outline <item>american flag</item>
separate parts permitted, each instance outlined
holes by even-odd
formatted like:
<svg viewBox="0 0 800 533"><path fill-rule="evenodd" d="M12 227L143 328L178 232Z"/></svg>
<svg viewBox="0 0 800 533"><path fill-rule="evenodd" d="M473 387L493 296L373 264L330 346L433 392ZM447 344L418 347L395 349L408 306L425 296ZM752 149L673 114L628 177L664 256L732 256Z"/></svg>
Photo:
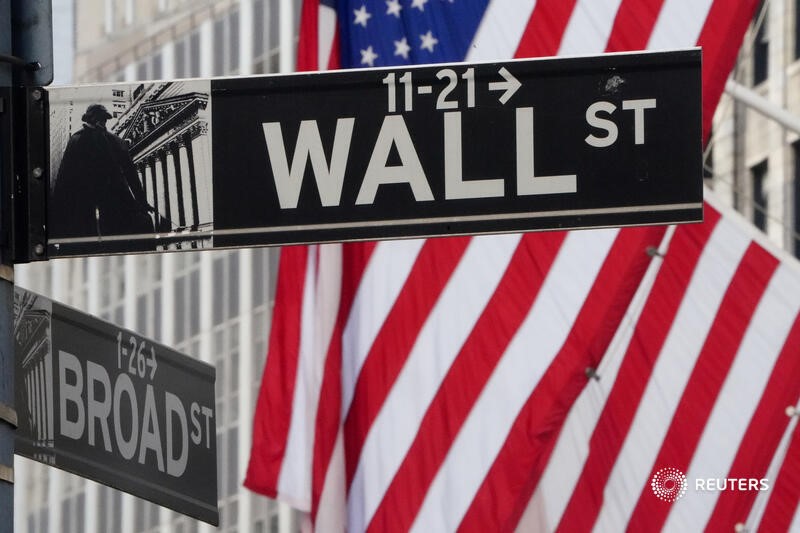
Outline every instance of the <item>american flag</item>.
<svg viewBox="0 0 800 533"><path fill-rule="evenodd" d="M783 531L800 528L800 436L796 412L800 391L800 266L708 193L704 224L387 242L285 248L282 252L269 351L255 421L246 486L308 512L318 531L698 531ZM299 61L301 70L461 60L476 61L545 55L703 46L704 120L705 132L756 4L756 0L360 0L355 2L306 0L303 9Z"/></svg>

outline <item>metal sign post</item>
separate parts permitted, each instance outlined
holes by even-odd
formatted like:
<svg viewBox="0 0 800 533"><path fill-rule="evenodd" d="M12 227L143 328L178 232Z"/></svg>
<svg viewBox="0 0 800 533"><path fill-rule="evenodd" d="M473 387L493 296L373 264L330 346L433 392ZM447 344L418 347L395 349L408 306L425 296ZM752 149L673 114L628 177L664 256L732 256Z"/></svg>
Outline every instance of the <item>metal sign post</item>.
<svg viewBox="0 0 800 533"><path fill-rule="evenodd" d="M702 220L701 86L700 49L673 52L610 54L594 57L522 60L498 63L458 64L203 80L184 80L48 89L50 154L47 220L32 219L29 228L46 228L48 257L505 232L687 222ZM44 198L31 198L29 206L44 205Z"/></svg>

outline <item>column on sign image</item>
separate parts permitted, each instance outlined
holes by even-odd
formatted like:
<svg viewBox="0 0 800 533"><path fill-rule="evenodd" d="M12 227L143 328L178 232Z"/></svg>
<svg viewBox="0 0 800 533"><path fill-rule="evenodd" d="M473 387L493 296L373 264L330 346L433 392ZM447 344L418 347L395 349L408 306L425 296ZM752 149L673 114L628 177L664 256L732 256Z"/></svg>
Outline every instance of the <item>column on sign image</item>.
<svg viewBox="0 0 800 533"><path fill-rule="evenodd" d="M206 124L198 122L187 128L182 132L137 159L136 163L138 172L151 205L155 208L155 215L160 223L157 225L158 231L189 230L196 231L207 217L202 215L198 186L203 169L198 169L196 163L198 154L204 154L206 150Z"/></svg>

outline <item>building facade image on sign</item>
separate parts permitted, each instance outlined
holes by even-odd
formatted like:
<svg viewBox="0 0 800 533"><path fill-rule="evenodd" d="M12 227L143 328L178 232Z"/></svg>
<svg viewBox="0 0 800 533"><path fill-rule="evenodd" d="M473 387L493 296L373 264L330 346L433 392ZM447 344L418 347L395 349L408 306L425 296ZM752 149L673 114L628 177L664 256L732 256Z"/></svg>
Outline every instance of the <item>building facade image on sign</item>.
<svg viewBox="0 0 800 533"><path fill-rule="evenodd" d="M16 354L16 399L19 416L15 453L111 486L212 524L218 525L216 450L216 420L214 392L215 368L145 338L17 287L15 291L14 339Z"/></svg>
<svg viewBox="0 0 800 533"><path fill-rule="evenodd" d="M696 50L475 64L458 64L320 73L49 89L51 155L48 212L48 253L51 257L141 251L249 246L697 221L702 218L700 51Z"/></svg>
<svg viewBox="0 0 800 533"><path fill-rule="evenodd" d="M81 242L106 243L123 240L130 251L148 251L183 248L194 249L211 247L213 230L211 164L209 82L200 80L74 87L50 91L50 140L49 237L57 252L62 241L80 249ZM154 233L165 235L154 244Z"/></svg>

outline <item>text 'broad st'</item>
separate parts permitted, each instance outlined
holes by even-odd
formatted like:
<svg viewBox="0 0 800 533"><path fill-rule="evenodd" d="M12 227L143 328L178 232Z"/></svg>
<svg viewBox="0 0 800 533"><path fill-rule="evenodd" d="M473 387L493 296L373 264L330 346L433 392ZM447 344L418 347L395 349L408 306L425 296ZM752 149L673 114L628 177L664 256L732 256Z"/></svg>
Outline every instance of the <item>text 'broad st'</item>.
<svg viewBox="0 0 800 533"><path fill-rule="evenodd" d="M17 287L15 293L16 400L20 417L16 441L16 453L108 485L213 524L218 524L214 368L136 334Z"/></svg>

